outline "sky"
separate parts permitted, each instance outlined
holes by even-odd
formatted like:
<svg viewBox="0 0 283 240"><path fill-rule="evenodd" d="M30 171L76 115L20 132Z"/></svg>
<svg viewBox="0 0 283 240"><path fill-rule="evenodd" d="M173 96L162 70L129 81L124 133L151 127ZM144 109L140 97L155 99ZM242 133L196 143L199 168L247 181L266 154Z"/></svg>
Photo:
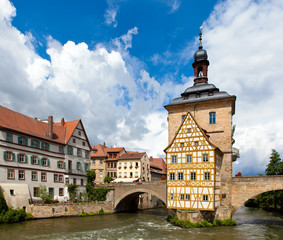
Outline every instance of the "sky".
<svg viewBox="0 0 283 240"><path fill-rule="evenodd" d="M90 141L94 145L105 142L107 146L117 147L122 146L129 150L146 151L149 156L158 157L166 157L163 151L168 145L167 112L163 107L193 84L193 55L198 46L199 27L203 25L203 46L207 50L210 63L208 77L210 83L214 84L221 90L237 96L236 107L233 123L236 127L234 147L239 148L241 157L233 164L234 174L241 171L244 177L264 173L272 149L276 149L283 158L283 65L282 61L283 51L283 0L202 0L196 1L174 0L102 0L98 1L82 0L41 1L33 0L0 0L0 104L13 110L29 116L47 119L51 114L57 122L63 117L67 120L82 119Z"/></svg>

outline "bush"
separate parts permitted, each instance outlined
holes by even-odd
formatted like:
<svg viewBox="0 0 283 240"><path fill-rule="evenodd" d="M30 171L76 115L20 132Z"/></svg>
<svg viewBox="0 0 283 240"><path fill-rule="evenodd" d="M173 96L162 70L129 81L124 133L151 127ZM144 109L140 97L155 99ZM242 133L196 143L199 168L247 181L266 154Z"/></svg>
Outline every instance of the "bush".
<svg viewBox="0 0 283 240"><path fill-rule="evenodd" d="M105 201L106 199L107 191L108 193L109 189L101 187L99 188L94 188L93 186L87 185L88 196L89 200L96 201Z"/></svg>
<svg viewBox="0 0 283 240"><path fill-rule="evenodd" d="M24 209L16 210L9 208L8 211L4 212L0 215L0 223L15 223L19 222L27 220L26 219L26 214Z"/></svg>
<svg viewBox="0 0 283 240"><path fill-rule="evenodd" d="M90 216L94 216L96 214L94 212L90 211L89 214Z"/></svg>
<svg viewBox="0 0 283 240"><path fill-rule="evenodd" d="M98 213L98 215L104 215L104 211L103 208L101 208Z"/></svg>
<svg viewBox="0 0 283 240"><path fill-rule="evenodd" d="M76 199L77 195L77 185L75 184L69 184L68 187L68 191L70 199L70 200L74 201Z"/></svg>
<svg viewBox="0 0 283 240"><path fill-rule="evenodd" d="M8 207L6 203L5 199L1 190L0 188L0 215L3 211L4 212L8 211Z"/></svg>
<svg viewBox="0 0 283 240"><path fill-rule="evenodd" d="M88 215L85 211L84 213L84 209L80 215L80 217L84 217Z"/></svg>
<svg viewBox="0 0 283 240"><path fill-rule="evenodd" d="M113 178L109 176L106 176L104 179L104 183L110 183L112 180L113 182Z"/></svg>

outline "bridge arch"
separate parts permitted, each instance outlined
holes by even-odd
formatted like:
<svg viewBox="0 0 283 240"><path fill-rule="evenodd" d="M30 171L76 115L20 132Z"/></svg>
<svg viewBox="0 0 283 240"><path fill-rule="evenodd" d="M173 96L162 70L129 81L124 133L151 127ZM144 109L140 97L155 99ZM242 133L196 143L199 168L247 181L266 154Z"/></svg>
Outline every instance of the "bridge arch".
<svg viewBox="0 0 283 240"><path fill-rule="evenodd" d="M278 190L283 190L283 176L280 176L277 175L273 176L267 176L245 177L236 177L232 179L232 211L234 212L240 207L248 200L255 197L260 194L266 192Z"/></svg>

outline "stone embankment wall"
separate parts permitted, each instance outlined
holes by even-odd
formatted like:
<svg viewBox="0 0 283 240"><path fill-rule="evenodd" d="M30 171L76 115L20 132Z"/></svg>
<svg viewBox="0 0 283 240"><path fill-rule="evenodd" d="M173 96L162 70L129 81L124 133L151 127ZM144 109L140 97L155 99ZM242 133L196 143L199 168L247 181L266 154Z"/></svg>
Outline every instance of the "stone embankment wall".
<svg viewBox="0 0 283 240"><path fill-rule="evenodd" d="M88 214L91 212L97 214L102 208L105 214L106 213L113 213L113 204L114 203L105 201L105 202L83 203L66 204L44 205L30 205L29 211L33 216L35 218L44 218L59 217L74 216L78 216L83 212L84 212Z"/></svg>

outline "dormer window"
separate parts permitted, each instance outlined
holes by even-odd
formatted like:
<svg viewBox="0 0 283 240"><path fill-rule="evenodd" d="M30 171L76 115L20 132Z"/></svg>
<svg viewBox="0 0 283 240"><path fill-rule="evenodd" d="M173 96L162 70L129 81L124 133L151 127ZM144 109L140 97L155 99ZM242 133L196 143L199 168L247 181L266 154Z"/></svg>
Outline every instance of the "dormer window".
<svg viewBox="0 0 283 240"><path fill-rule="evenodd" d="M196 98L200 98L201 94L200 93L196 93Z"/></svg>
<svg viewBox="0 0 283 240"><path fill-rule="evenodd" d="M208 94L208 96L213 96L213 92L211 91L209 91Z"/></svg>

